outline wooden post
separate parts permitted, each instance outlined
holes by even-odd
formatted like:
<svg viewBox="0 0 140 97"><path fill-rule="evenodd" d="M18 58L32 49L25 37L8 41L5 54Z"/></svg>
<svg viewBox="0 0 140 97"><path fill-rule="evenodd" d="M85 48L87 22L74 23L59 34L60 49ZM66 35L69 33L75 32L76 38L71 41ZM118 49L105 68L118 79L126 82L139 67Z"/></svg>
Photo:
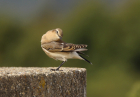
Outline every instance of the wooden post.
<svg viewBox="0 0 140 97"><path fill-rule="evenodd" d="M84 68L66 68L62 67L59 69L64 71L50 71L50 69L54 69L54 67L45 68L31 67L3 67L1 68L0 69L0 97L86 97L86 69ZM57 68L56 66L55 68Z"/></svg>

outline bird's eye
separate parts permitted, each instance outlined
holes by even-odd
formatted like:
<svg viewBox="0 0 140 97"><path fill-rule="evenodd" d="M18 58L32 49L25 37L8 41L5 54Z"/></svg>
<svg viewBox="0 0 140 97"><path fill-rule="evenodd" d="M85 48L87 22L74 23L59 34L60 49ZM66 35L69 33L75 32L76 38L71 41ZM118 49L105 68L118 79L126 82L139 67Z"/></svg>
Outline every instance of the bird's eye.
<svg viewBox="0 0 140 97"><path fill-rule="evenodd" d="M57 35L59 32L56 28Z"/></svg>

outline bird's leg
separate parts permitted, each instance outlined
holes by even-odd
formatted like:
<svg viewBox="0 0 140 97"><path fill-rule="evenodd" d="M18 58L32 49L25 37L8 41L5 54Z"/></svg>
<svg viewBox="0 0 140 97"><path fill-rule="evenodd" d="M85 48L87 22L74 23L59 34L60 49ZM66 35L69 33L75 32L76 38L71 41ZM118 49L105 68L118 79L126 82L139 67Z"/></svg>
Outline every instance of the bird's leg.
<svg viewBox="0 0 140 97"><path fill-rule="evenodd" d="M63 61L60 65L56 70L56 71L60 69L59 68L67 61Z"/></svg>
<svg viewBox="0 0 140 97"><path fill-rule="evenodd" d="M57 69L50 69L53 71L59 71L59 68L67 61L63 61Z"/></svg>

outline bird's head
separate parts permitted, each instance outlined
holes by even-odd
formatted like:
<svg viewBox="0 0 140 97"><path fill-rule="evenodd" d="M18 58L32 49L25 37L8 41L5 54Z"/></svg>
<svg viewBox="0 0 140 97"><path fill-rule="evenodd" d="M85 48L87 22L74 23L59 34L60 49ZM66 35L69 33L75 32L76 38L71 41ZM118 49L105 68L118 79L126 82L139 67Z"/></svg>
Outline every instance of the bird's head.
<svg viewBox="0 0 140 97"><path fill-rule="evenodd" d="M60 41L62 39L63 35L62 30L59 28L57 28L55 29L47 31L42 37L41 42L42 43L46 42L45 43L56 41Z"/></svg>

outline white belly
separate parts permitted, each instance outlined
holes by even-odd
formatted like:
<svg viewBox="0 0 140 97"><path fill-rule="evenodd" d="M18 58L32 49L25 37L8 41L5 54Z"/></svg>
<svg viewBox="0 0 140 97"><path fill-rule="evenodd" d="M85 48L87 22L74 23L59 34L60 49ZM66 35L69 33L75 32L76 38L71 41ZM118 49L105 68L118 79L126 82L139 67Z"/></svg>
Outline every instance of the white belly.
<svg viewBox="0 0 140 97"><path fill-rule="evenodd" d="M45 53L50 57L56 60L67 61L67 59L83 59L75 52L50 52L43 48L42 48Z"/></svg>

